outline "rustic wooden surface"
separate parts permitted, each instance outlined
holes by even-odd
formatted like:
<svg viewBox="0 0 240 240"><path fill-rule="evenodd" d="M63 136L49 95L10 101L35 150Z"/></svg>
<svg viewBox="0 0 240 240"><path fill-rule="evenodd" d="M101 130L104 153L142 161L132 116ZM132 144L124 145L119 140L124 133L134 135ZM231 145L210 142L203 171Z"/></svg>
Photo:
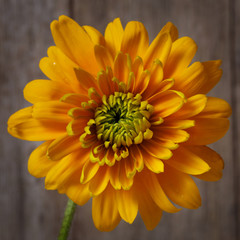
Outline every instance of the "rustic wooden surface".
<svg viewBox="0 0 240 240"><path fill-rule="evenodd" d="M43 179L36 179L27 172L27 160L30 153L38 144L19 140L9 136L6 130L6 123L10 114L28 104L23 100L22 91L25 84L31 80L44 77L38 67L39 60L46 55L47 47L53 44L49 28L50 22L61 14L65 14L72 17L82 25L90 25L94 26L103 32L108 22L119 16L124 24L131 20L140 20L146 25L151 41L166 22L171 20L178 28L181 36L186 35L191 36L198 44L199 48L196 59L202 60L217 59L223 59L222 66L224 73L220 84L212 91L211 95L220 97L230 102L233 108L233 115L231 121L231 128L224 138L211 146L222 155L225 161L224 175L221 181L213 183L208 183L197 181L202 197L202 207L197 210L189 210L185 209L175 214L164 214L160 223L155 230L150 232L146 230L139 216L132 225L123 222L113 231L109 233L101 233L94 228L91 218L91 203L78 208L75 216L70 239L74 240L81 239L113 239L118 240L122 239L141 240L145 239L192 240L235 240L240 239L240 175L239 142L240 129L238 124L240 117L240 0L121 0L89 0L85 1L75 0L0 0L0 167L0 240L44 240L56 239L67 199L64 195L60 195L55 191L45 191Z"/></svg>

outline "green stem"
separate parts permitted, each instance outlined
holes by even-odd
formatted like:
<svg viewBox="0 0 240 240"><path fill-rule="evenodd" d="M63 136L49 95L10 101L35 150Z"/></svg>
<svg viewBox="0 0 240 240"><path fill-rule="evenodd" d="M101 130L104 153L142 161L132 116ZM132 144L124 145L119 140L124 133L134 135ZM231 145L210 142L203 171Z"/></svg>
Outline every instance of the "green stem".
<svg viewBox="0 0 240 240"><path fill-rule="evenodd" d="M62 223L62 224L58 238L58 240L67 240L69 232L71 225L75 210L76 206L76 205L73 201L69 199L67 203L66 209L65 210L64 217Z"/></svg>

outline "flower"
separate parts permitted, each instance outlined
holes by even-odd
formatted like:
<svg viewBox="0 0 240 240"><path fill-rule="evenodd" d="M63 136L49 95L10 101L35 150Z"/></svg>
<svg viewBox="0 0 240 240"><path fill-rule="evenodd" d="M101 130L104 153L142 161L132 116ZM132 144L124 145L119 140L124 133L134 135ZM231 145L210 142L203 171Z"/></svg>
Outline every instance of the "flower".
<svg viewBox="0 0 240 240"><path fill-rule="evenodd" d="M71 200L80 205L85 204L92 196L92 215L95 226L102 231L110 231L116 227L121 219L131 224L139 211L148 231L154 229L160 220L163 211L173 213L180 210L172 202L182 207L194 209L201 205L200 193L191 176L208 181L216 181L222 177L223 160L216 152L206 146L220 139L227 132L229 125L228 118L231 114L231 108L225 100L205 95L219 82L222 72L219 68L221 60L191 63L198 47L190 37L178 37L177 28L170 22L165 25L150 45L148 35L143 23L135 21L129 22L123 30L120 20L116 19L107 26L104 36L95 28L88 26L81 27L69 17L61 16L50 24L55 45L48 48L48 57L44 57L40 62L41 71L51 80L35 80L27 84L24 90L24 98L33 105L17 112L10 117L8 123L8 132L16 138L32 141L45 141L29 155L28 171L35 177L45 177L45 188L52 190L56 189L61 193L66 194Z"/></svg>

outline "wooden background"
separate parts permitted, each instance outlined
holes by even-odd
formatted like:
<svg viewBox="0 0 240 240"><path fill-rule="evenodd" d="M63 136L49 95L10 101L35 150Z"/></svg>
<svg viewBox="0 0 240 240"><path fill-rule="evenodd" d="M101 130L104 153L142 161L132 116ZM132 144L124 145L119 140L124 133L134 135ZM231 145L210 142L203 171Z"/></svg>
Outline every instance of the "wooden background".
<svg viewBox="0 0 240 240"><path fill-rule="evenodd" d="M140 240L144 239L193 240L233 240L240 239L240 180L239 138L240 134L238 122L240 115L240 80L240 0L111 0L10 0L0 0L0 167L0 240L45 240L56 239L67 199L65 195L60 195L55 191L45 191L43 179L36 179L27 172L27 162L30 152L36 147L37 143L22 141L9 136L6 130L6 123L9 115L27 104L22 95L22 91L26 83L33 79L44 78L38 67L39 60L46 55L47 47L53 44L49 27L50 22L61 14L65 14L72 17L81 25L91 25L103 32L108 22L119 16L124 24L131 20L140 20L146 25L151 41L167 21L171 21L178 27L180 36L186 35L190 36L197 42L199 47L196 59L203 61L213 59L223 59L222 67L224 72L221 82L210 94L220 97L230 102L233 108L233 113L230 130L225 137L213 146L223 157L225 161L224 175L221 181L213 183L209 183L197 181L203 201L202 207L197 210L189 210L185 209L175 214L165 213L156 229L150 232L146 230L139 215L132 226L123 222L113 231L109 233L101 233L94 228L91 217L91 203L77 209L71 233L71 239L91 239Z"/></svg>

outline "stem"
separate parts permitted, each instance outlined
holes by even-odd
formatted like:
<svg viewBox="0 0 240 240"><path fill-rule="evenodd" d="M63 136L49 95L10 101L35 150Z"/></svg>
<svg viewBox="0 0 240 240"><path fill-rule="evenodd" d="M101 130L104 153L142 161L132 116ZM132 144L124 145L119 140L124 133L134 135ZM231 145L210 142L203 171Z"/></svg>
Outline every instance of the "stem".
<svg viewBox="0 0 240 240"><path fill-rule="evenodd" d="M69 199L67 203L66 209L65 210L64 217L62 223L62 224L58 238L58 240L67 240L69 232L71 225L75 210L76 206L76 205L73 201Z"/></svg>

